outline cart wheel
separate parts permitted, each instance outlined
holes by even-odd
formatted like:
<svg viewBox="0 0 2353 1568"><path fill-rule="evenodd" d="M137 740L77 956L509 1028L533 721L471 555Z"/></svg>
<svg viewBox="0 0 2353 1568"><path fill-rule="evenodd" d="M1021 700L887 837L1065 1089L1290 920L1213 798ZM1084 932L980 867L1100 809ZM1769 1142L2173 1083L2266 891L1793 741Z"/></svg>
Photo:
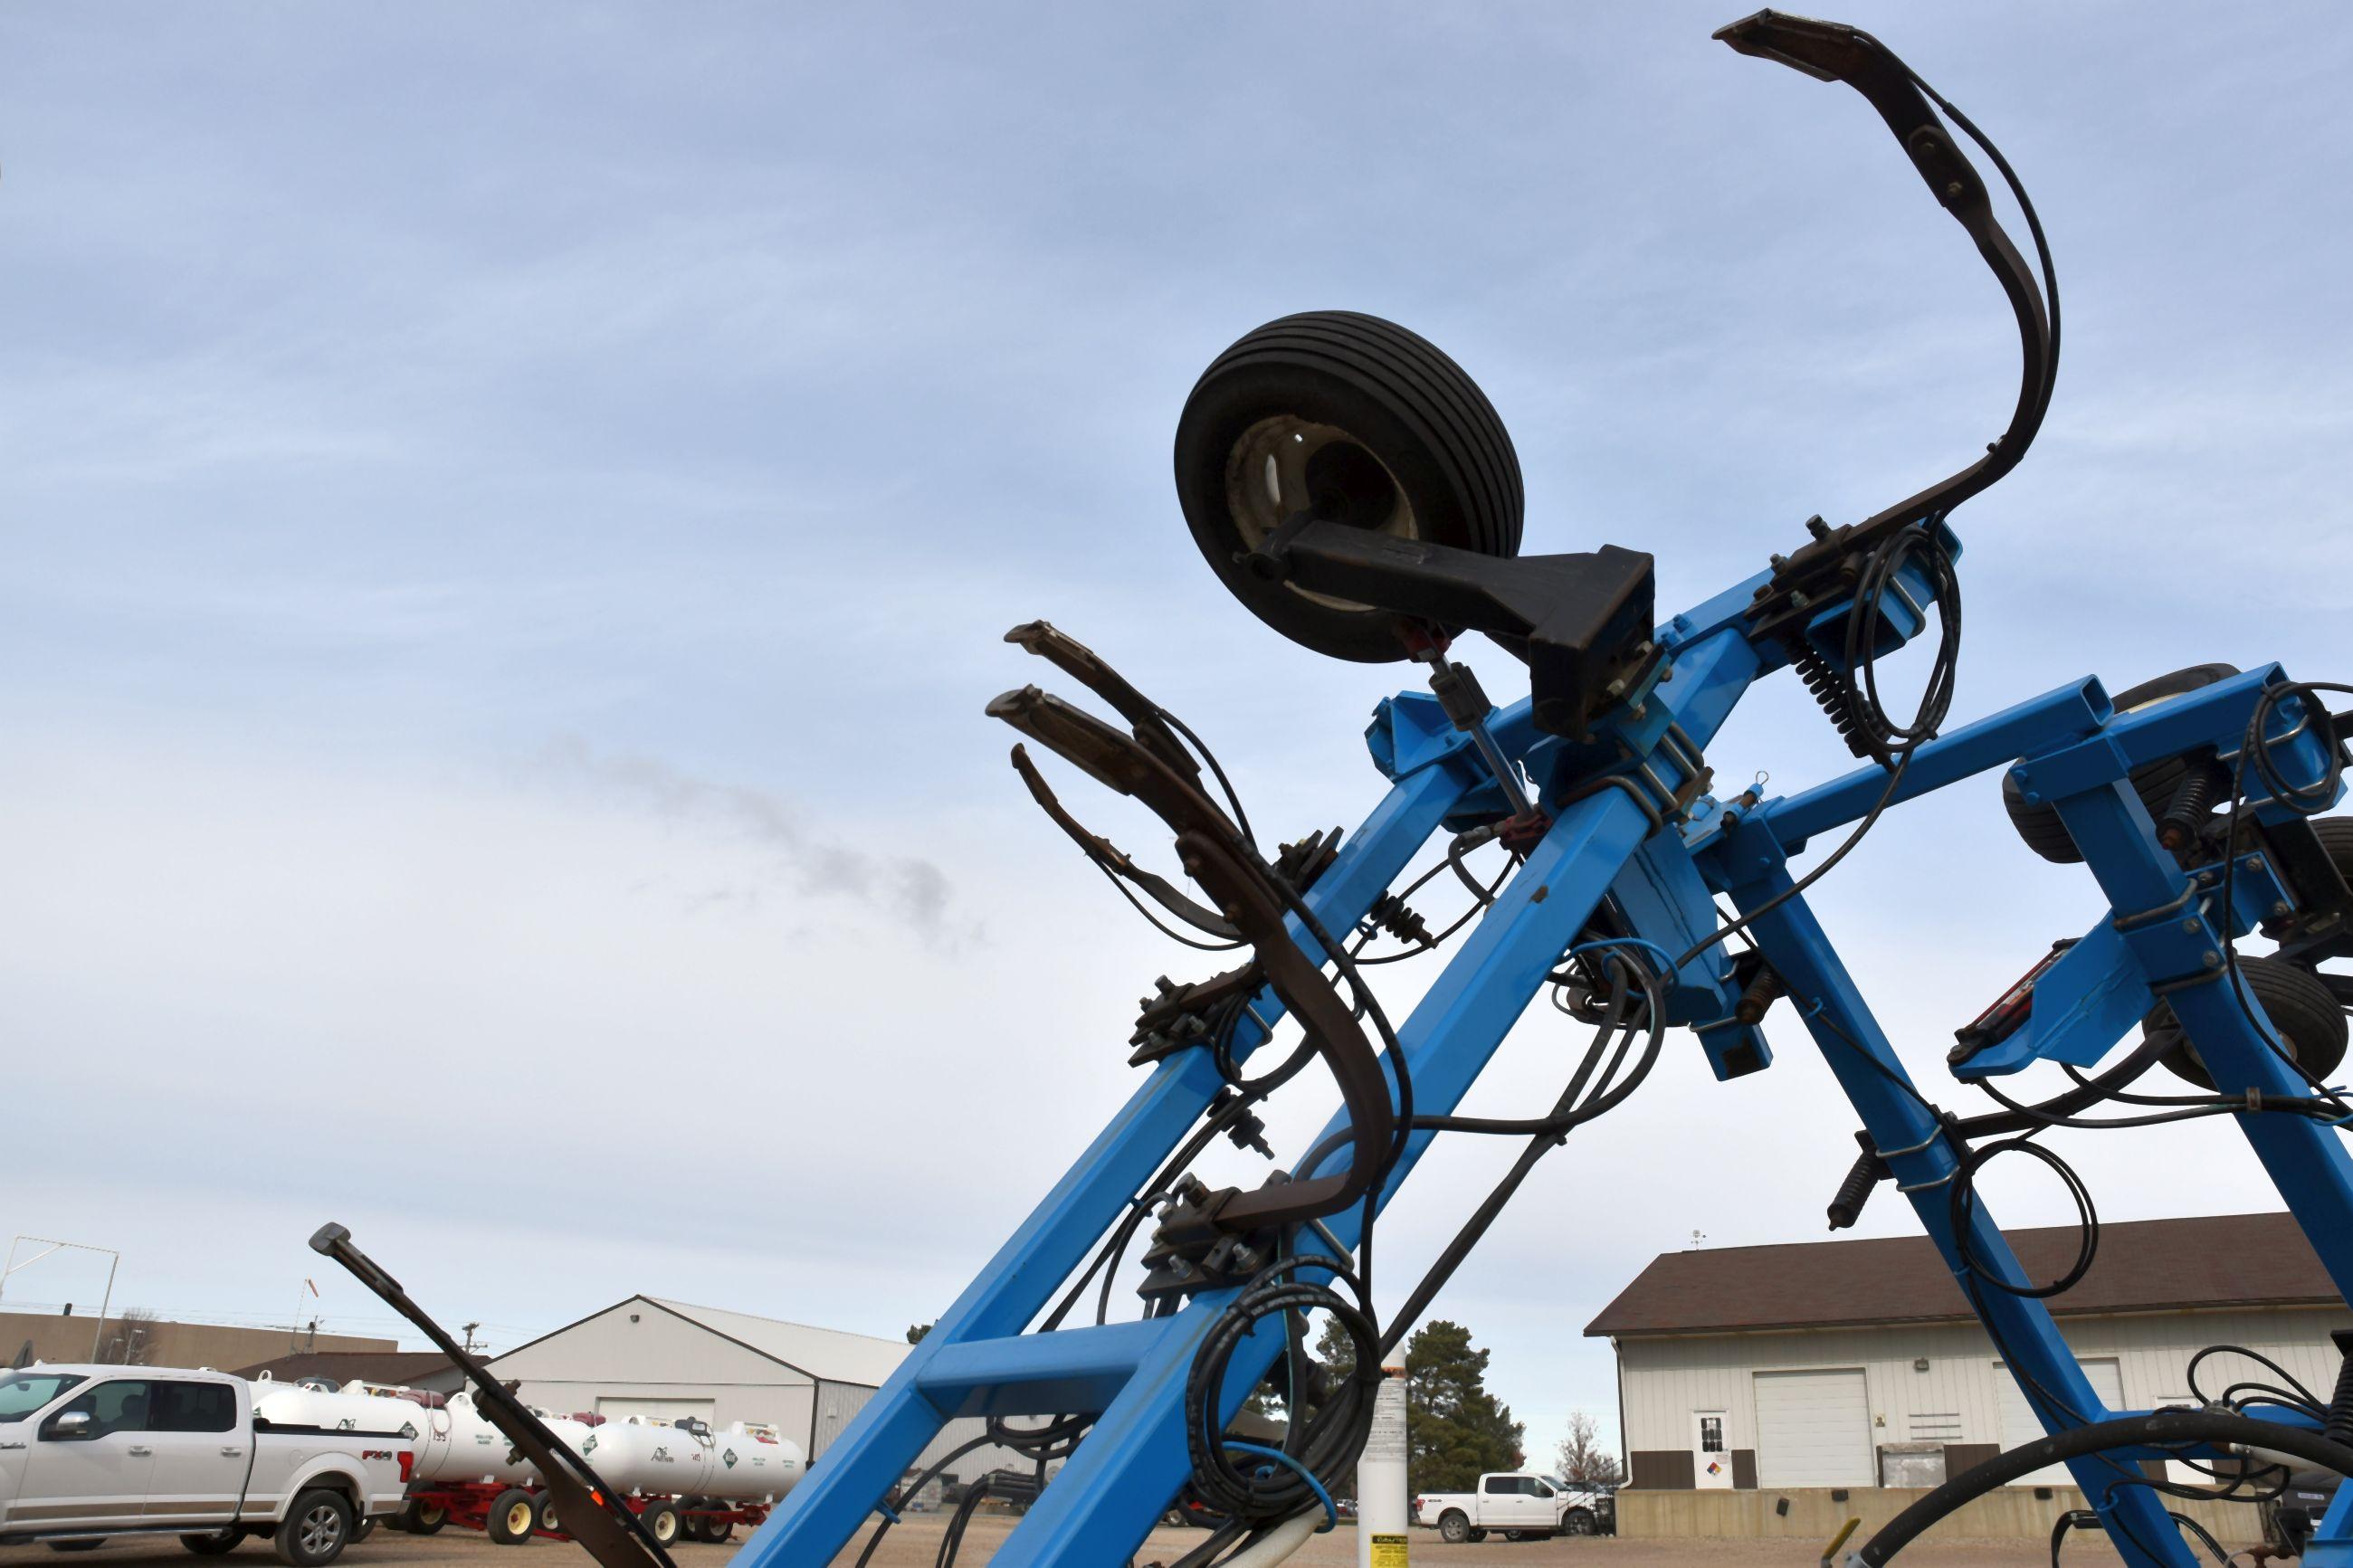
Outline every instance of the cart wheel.
<svg viewBox="0 0 2353 1568"><path fill-rule="evenodd" d="M681 1533L682 1516L674 1502L663 1500L648 1505L640 1516L641 1524L657 1543L665 1547L676 1542Z"/></svg>
<svg viewBox="0 0 2353 1568"><path fill-rule="evenodd" d="M421 1536L433 1534L446 1526L449 1517L446 1505L412 1499L400 1515L405 1531Z"/></svg>
<svg viewBox="0 0 2353 1568"><path fill-rule="evenodd" d="M713 1518L706 1521L704 1540L713 1544L723 1544L731 1540L735 1531L735 1521L723 1518Z"/></svg>
<svg viewBox="0 0 2353 1568"><path fill-rule="evenodd" d="M244 1531L233 1525L215 1531L182 1534L178 1540L185 1549L195 1554L210 1556L224 1554L234 1550L244 1539Z"/></svg>
<svg viewBox="0 0 2353 1568"><path fill-rule="evenodd" d="M2241 958L2237 963L2246 986L2301 1068L2316 1079L2327 1079L2343 1060L2349 1042L2347 1017L2330 990L2314 973L2288 961L2259 956ZM2164 1043L2163 1064L2177 1076L2210 1091L2216 1087L2194 1047L2186 1037L2169 1005L2161 1002L2143 1020L2145 1037Z"/></svg>
<svg viewBox="0 0 2353 1568"><path fill-rule="evenodd" d="M1402 540L1420 540L1504 557L1517 553L1523 523L1523 484L1512 442L1493 406L1467 374L1437 348L1399 325L1355 312L1322 311L1290 316L1260 327L1235 342L1205 371L1183 406L1175 444L1176 482L1187 522L1198 547L1229 590L1272 628L1320 653L1363 662L1388 662L1407 656L1386 611L1260 579L1238 560L1298 511Z"/></svg>
<svg viewBox="0 0 2353 1568"><path fill-rule="evenodd" d="M553 1493L541 1494L536 1513L536 1528L541 1531L554 1533L561 1531Z"/></svg>
<svg viewBox="0 0 2353 1568"><path fill-rule="evenodd" d="M2083 858L2053 805L2028 804L2016 779L2006 772L2001 782L2004 808L2019 836L2037 856L2057 863L2078 863ZM2242 673L2225 662L2189 667L2131 688L2112 699L2117 713L2132 712ZM2180 758L2165 758L2133 770L2128 778L2151 818L2159 817L2169 806L2187 769Z"/></svg>
<svg viewBox="0 0 2353 1568"><path fill-rule="evenodd" d="M362 1517L354 1522L350 1539L353 1544L366 1541L375 1531L382 1521L378 1516Z"/></svg>
<svg viewBox="0 0 2353 1568"><path fill-rule="evenodd" d="M518 1487L506 1489L498 1495L490 1507L485 1524L485 1533L493 1543L509 1546L525 1544L532 1539L538 1517L539 1500L529 1490Z"/></svg>

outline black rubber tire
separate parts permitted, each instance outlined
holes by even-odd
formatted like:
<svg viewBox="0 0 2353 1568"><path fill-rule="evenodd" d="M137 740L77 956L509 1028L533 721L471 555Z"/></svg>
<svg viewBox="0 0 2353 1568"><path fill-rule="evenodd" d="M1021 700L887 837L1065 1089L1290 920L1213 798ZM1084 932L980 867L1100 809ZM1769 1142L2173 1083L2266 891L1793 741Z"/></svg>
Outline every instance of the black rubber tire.
<svg viewBox="0 0 2353 1568"><path fill-rule="evenodd" d="M94 1551L107 1543L105 1538L83 1538L46 1542L51 1551L63 1552L76 1552Z"/></svg>
<svg viewBox="0 0 2353 1568"><path fill-rule="evenodd" d="M1335 607L1251 574L1235 557L1251 546L1235 510L1240 455L1251 433L1270 420L1288 418L1342 430L1378 461L1391 485L1413 508L1413 537L1501 557L1516 554L1523 532L1524 492L1515 451L1495 409L1470 376L1440 350L1401 326L1354 311L1315 311L1282 318L1245 334L1209 364L1185 402L1175 441L1176 486L1193 538L1225 585L1267 625L1317 652L1360 662L1387 662L1408 657L1388 615L1373 609ZM1371 489L1343 490L1338 481L1376 471L1359 468L1301 498L1315 514L1377 526L1366 515Z"/></svg>
<svg viewBox="0 0 2353 1568"><path fill-rule="evenodd" d="M640 1515L640 1522L657 1543L666 1547L675 1542L683 1533L684 1517L673 1502L662 1500L649 1505Z"/></svg>
<svg viewBox="0 0 2353 1568"><path fill-rule="evenodd" d="M2270 957L2242 957L2237 963L2246 986L2301 1066L2317 1079L2327 1079L2345 1058L2348 1041L2348 1018L2334 995L2316 974L2295 963ZM2161 1002L2143 1019L2144 1037L2164 1046L2163 1065L2179 1077L2204 1089L2217 1087L2180 1028L2169 1005ZM2213 984L2229 985L2228 977Z"/></svg>
<svg viewBox="0 0 2353 1568"><path fill-rule="evenodd" d="M446 1506L411 1499L405 1506L400 1516L402 1529L406 1532L421 1536L429 1536L440 1531L448 1523L449 1517Z"/></svg>
<svg viewBox="0 0 2353 1568"><path fill-rule="evenodd" d="M1437 1527L1440 1539L1449 1543L1459 1544L1472 1539L1468 1517L1458 1510L1449 1510L1440 1516Z"/></svg>
<svg viewBox="0 0 2353 1568"><path fill-rule="evenodd" d="M2353 888L2353 816L2311 818L2309 824L2341 879Z"/></svg>
<svg viewBox="0 0 2353 1568"><path fill-rule="evenodd" d="M274 1554L289 1568L324 1568L338 1558L351 1539L353 1514L351 1503L340 1493L324 1489L311 1489L297 1494L273 1535Z"/></svg>
<svg viewBox="0 0 2353 1568"><path fill-rule="evenodd" d="M552 1493L542 1493L539 1497L534 1520L535 1529L552 1533L560 1531L561 1526Z"/></svg>
<svg viewBox="0 0 2353 1568"><path fill-rule="evenodd" d="M196 1555L214 1556L225 1554L233 1550L244 1541L244 1532L234 1525L211 1532L181 1534L178 1539L185 1549Z"/></svg>
<svg viewBox="0 0 2353 1568"><path fill-rule="evenodd" d="M494 1545L512 1546L525 1544L532 1540L538 1524L539 1500L536 1495L522 1487L508 1488L496 1497L488 1510L484 1529L486 1536Z"/></svg>
<svg viewBox="0 0 2353 1568"><path fill-rule="evenodd" d="M1473 1527L1470 1531L1468 1539L1471 1542L1475 1543L1482 1542L1487 1539L1489 1532L1486 1529Z"/></svg>
<svg viewBox="0 0 2353 1568"><path fill-rule="evenodd" d="M734 1521L721 1517L705 1521L703 1540L712 1544L724 1544L733 1538L735 1529Z"/></svg>
<svg viewBox="0 0 2353 1568"><path fill-rule="evenodd" d="M1598 1534L1595 1516L1586 1509L1577 1508L1569 1510L1564 1517L1558 1534L1567 1536L1589 1537Z"/></svg>
<svg viewBox="0 0 2353 1568"><path fill-rule="evenodd" d="M366 1541L376 1530L382 1520L380 1516L363 1517L356 1521L353 1528L350 1539L353 1544Z"/></svg>
<svg viewBox="0 0 2353 1568"><path fill-rule="evenodd" d="M2053 806L2026 803L2016 779L2005 771L2001 789L2004 808L2020 837L2041 858L2057 863L2079 863L2083 858ZM2221 662L2189 667L2128 689L2113 698L2113 707L2120 714L2203 687L2241 673L2236 667ZM2170 805L2186 769L2179 757L2160 760L2131 772L2130 780L2151 818L2160 816Z"/></svg>

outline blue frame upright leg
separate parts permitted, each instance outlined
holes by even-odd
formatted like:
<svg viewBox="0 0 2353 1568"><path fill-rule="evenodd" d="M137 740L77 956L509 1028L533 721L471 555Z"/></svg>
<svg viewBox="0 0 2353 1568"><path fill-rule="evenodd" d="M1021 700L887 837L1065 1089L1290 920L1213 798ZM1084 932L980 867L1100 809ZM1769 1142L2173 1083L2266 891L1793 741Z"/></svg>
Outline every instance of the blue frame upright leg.
<svg viewBox="0 0 2353 1568"><path fill-rule="evenodd" d="M2049 1432L2109 1415L2042 1302L1973 1284L1952 1220L1948 1186L1959 1162L1924 1097L1920 1095L1802 896L1791 898L1757 916L1749 930L1769 963L1787 983L1788 994L1878 1148L1886 1152L1897 1181L1965 1297L1973 1304ZM2196 1568L2196 1559L2151 1489L2121 1483L2127 1472L2094 1456L2068 1467L2126 1563L2137 1568ZM1762 824L1751 823L1726 844L1725 857L1748 873L1725 889L1744 916L1793 886L1778 845ZM1968 1252L1981 1267L2017 1285L2031 1284L1982 1201L1969 1205ZM2058 1411L2032 1392L2037 1386L2070 1408Z"/></svg>
<svg viewBox="0 0 2353 1568"><path fill-rule="evenodd" d="M1445 1113L1458 1105L1644 836L1648 821L1626 795L1613 792L1574 805L1555 824L1398 1032L1408 1059L1418 1112ZM991 1560L997 1568L1085 1568L1126 1561L1148 1531L1160 1501L1173 1496L1189 1470L1181 1392L1202 1339L1236 1294L1229 1289L1198 1296L1176 1316L1078 1449ZM1281 1340L1266 1334L1235 1353L1226 1391L1229 1417L1280 1353ZM1435 1134L1415 1132L1385 1183L1378 1203L1386 1205ZM1338 1241L1354 1248L1362 1211L1353 1208L1326 1221ZM1139 1513L1137 1499L1155 1500L1151 1510Z"/></svg>

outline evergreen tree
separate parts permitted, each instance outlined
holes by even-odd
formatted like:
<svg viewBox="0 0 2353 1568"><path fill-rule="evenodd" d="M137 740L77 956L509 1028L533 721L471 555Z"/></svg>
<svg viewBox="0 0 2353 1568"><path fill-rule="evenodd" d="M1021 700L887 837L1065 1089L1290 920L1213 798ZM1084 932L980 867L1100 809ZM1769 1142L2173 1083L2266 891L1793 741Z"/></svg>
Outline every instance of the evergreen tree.
<svg viewBox="0 0 2353 1568"><path fill-rule="evenodd" d="M1405 1356L1410 1378L1409 1402L1409 1479L1414 1492L1473 1490L1481 1473L1518 1468L1522 1461L1524 1427L1483 1384L1490 1352L1472 1348L1468 1329L1443 1320L1430 1322L1409 1339Z"/></svg>

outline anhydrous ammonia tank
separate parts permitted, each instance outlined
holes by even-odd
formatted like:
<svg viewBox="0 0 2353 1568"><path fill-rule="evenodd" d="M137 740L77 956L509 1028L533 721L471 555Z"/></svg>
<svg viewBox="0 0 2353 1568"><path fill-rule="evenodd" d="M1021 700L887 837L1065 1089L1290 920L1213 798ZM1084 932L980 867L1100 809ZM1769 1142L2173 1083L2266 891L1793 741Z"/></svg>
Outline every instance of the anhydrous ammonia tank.
<svg viewBox="0 0 2353 1568"><path fill-rule="evenodd" d="M630 1420L607 1423L589 1430L574 1446L607 1482L619 1492L771 1502L791 1489L804 1473L803 1456L797 1446L740 1422L725 1431L705 1435L683 1428Z"/></svg>
<svg viewBox="0 0 2353 1568"><path fill-rule="evenodd" d="M409 1402L383 1399L357 1394L332 1393L291 1383L276 1383L265 1377L251 1383L255 1416L280 1427L316 1428L324 1430L399 1434L406 1427L423 1447L427 1412Z"/></svg>
<svg viewBox="0 0 2353 1568"><path fill-rule="evenodd" d="M470 1396L454 1394L442 1408L419 1411L422 1437L412 1478L419 1482L514 1484L535 1478L535 1468L514 1448L508 1438L477 1412Z"/></svg>

